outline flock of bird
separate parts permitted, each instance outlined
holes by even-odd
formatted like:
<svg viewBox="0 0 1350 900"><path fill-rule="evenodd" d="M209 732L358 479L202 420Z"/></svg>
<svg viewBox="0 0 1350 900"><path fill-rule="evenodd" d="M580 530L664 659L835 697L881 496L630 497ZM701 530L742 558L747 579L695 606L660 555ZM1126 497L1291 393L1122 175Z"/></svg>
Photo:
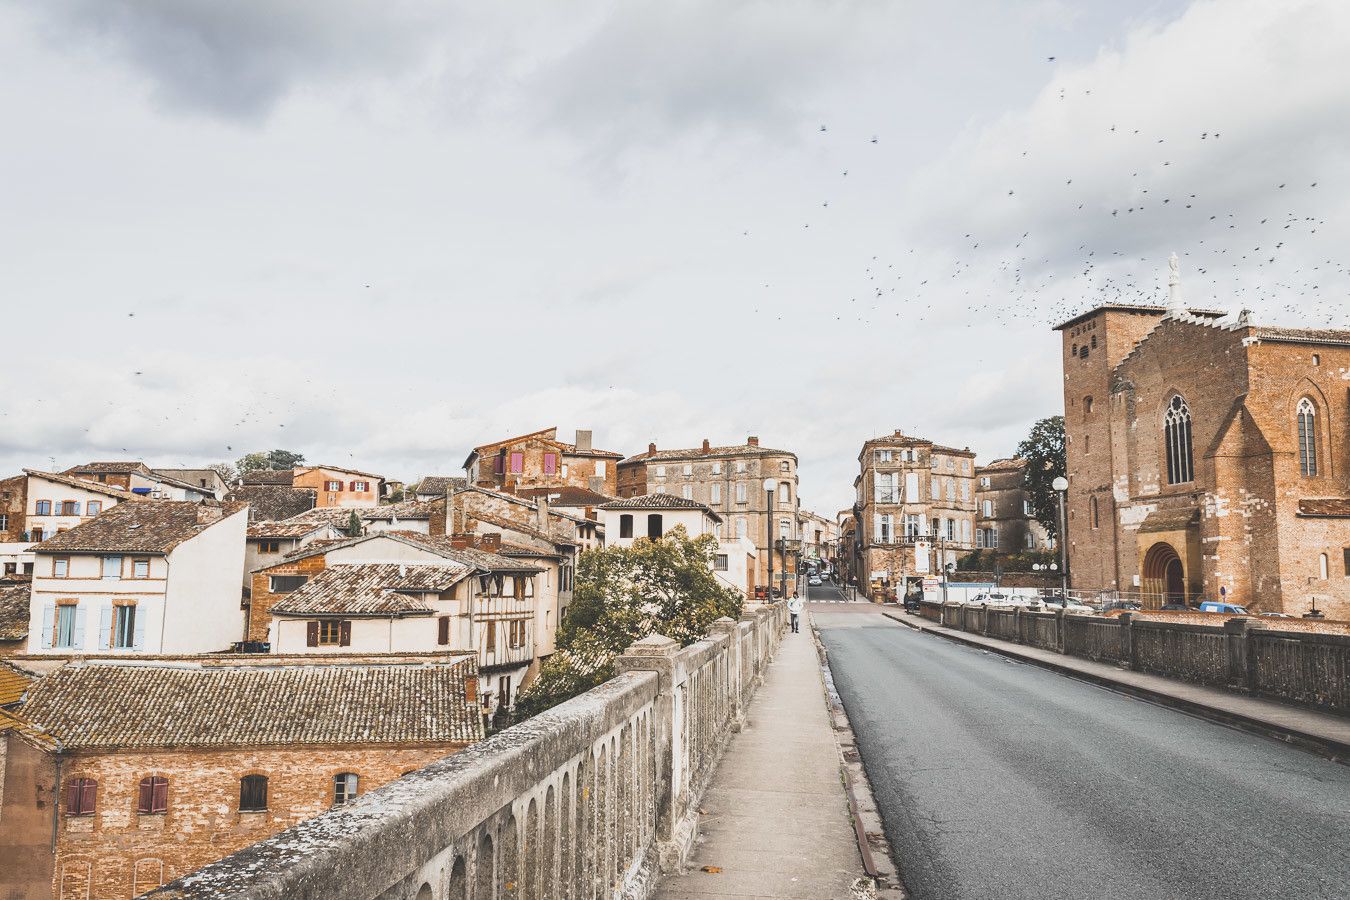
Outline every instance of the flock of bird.
<svg viewBox="0 0 1350 900"><path fill-rule="evenodd" d="M1104 302L1158 305L1166 301L1166 257L1175 248L1183 258L1183 295L1188 304L1236 311L1251 307L1264 324L1346 327L1344 300L1350 292L1350 266L1327 235L1316 173L1249 171L1239 181L1209 177L1217 165L1240 157L1218 152L1234 140L1223 131L1200 128L1186 136L1148 134L1148 128L1114 122L1095 135L1087 133L1096 117L1085 116L1083 139L1126 141L1081 162L1082 173L1025 169L1025 180L974 198L970 229L943 231L940 224L908 223L909 231L922 231L922 248L906 242L902 220L858 255L856 272L840 272L838 294L822 304L836 321L871 326L959 319L972 329L982 322L1048 327ZM858 154L884 152L884 142L875 135L842 139L830 149L853 163L839 169L841 179L864 172L886 179L876 190L887 190L895 176ZM820 199L817 216L803 216L802 230L823 235L848 216L847 203L830 197ZM1035 163L1036 150L1011 147L995 167L1017 179L1021 162ZM783 312L767 302L755 306L756 314L783 319ZM827 123L817 126L819 140L834 140L836 133ZM741 227L741 238L755 240L763 229ZM775 297L779 284L761 279L764 287ZM1178 186L1193 179L1192 190Z"/></svg>

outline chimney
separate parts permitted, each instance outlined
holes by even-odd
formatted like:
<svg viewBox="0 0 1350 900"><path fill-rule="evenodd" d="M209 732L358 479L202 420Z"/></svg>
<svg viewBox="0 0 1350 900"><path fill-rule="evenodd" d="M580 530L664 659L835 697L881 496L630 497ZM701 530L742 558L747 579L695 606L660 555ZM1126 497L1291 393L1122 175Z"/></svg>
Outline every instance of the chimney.
<svg viewBox="0 0 1350 900"><path fill-rule="evenodd" d="M702 452L706 454L710 453L711 449L710 439L704 438L702 442Z"/></svg>
<svg viewBox="0 0 1350 900"><path fill-rule="evenodd" d="M656 443L652 442L649 445L647 454L649 457L655 455L657 451Z"/></svg>
<svg viewBox="0 0 1350 900"><path fill-rule="evenodd" d="M499 532L492 534L487 534L477 535L477 543L478 549L493 552L498 552L501 548L501 536Z"/></svg>
<svg viewBox="0 0 1350 900"><path fill-rule="evenodd" d="M470 540L472 535L462 533L458 533L451 536L451 547L455 549L466 549L470 547Z"/></svg>
<svg viewBox="0 0 1350 900"><path fill-rule="evenodd" d="M575 439L575 449L579 452L590 452L592 449L592 431L577 429Z"/></svg>
<svg viewBox="0 0 1350 900"><path fill-rule="evenodd" d="M747 445L753 447L759 447L759 438L756 436L751 436L747 438Z"/></svg>
<svg viewBox="0 0 1350 900"><path fill-rule="evenodd" d="M537 526L539 530L547 533L549 524L548 518L549 514L549 501L547 496L542 495L536 498L537 520Z"/></svg>

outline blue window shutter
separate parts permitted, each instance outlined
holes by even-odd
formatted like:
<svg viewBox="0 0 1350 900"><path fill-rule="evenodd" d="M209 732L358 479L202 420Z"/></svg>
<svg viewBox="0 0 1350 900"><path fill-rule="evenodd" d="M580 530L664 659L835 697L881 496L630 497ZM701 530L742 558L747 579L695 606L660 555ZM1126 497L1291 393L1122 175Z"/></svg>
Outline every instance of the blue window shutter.
<svg viewBox="0 0 1350 900"><path fill-rule="evenodd" d="M41 647L44 649L50 649L53 644L53 635L55 623L55 604L50 602L43 605L43 621L41 639Z"/></svg>
<svg viewBox="0 0 1350 900"><path fill-rule="evenodd" d="M146 611L141 609L137 605L133 614L133 649L138 651L143 649L144 645L146 626Z"/></svg>
<svg viewBox="0 0 1350 900"><path fill-rule="evenodd" d="M100 609L100 616L98 640L98 649L103 649L111 647L111 634L112 628L113 608L111 602L105 602Z"/></svg>
<svg viewBox="0 0 1350 900"><path fill-rule="evenodd" d="M86 620L86 611L83 604L77 607L73 645L74 649L81 650L85 649L85 640L84 640Z"/></svg>

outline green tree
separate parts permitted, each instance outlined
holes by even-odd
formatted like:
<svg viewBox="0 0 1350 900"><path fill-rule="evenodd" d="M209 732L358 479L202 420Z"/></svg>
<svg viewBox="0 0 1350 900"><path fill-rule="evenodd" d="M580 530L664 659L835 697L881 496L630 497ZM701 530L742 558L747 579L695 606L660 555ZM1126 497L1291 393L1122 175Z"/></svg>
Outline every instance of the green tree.
<svg viewBox="0 0 1350 900"><path fill-rule="evenodd" d="M216 472L225 483L227 485L233 485L238 478L240 473L235 465L225 461L221 461L209 465L208 468Z"/></svg>
<svg viewBox="0 0 1350 900"><path fill-rule="evenodd" d="M362 520L355 509L351 510L346 530L349 537L358 537L362 535L364 531L364 526Z"/></svg>
<svg viewBox="0 0 1350 900"><path fill-rule="evenodd" d="M268 467L274 470L288 470L304 464L304 458L303 454L281 449L275 449L267 452Z"/></svg>
<svg viewBox="0 0 1350 900"><path fill-rule="evenodd" d="M1052 537L1057 537L1058 531L1056 493L1052 486L1053 480L1066 475L1066 459L1064 421L1063 416L1053 416L1036 421L1027 438L1018 445L1017 455L1027 460L1025 487L1036 518L1047 530Z"/></svg>
<svg viewBox="0 0 1350 900"><path fill-rule="evenodd" d="M270 465L268 464L267 455L261 452L255 452L244 455L235 462L235 468L240 476L255 471L269 469Z"/></svg>
<svg viewBox="0 0 1350 900"><path fill-rule="evenodd" d="M720 582L711 570L718 544L711 534L692 539L681 526L659 540L639 539L629 547L612 546L583 553L578 561L573 599L558 635L559 651L543 664L539 677L518 697L516 720L533 715L599 684L612 676L614 659L631 644L657 632L686 646L702 638L714 620L723 616L739 619L744 595Z"/></svg>

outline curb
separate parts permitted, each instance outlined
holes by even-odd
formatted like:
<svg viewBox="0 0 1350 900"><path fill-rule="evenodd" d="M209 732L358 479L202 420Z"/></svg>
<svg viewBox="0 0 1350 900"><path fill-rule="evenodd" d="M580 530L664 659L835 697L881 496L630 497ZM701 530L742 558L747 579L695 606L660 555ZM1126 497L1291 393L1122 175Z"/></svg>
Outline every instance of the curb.
<svg viewBox="0 0 1350 900"><path fill-rule="evenodd" d="M884 616L917 632L925 633L968 646L995 653L1123 694L1164 706L1243 731L1279 741L1326 758L1341 765L1350 765L1350 744L1238 713L1220 709L1141 686L1126 683L1021 653L1009 647L995 646L967 638L961 634L922 626L900 618L890 612L881 612Z"/></svg>
<svg viewBox="0 0 1350 900"><path fill-rule="evenodd" d="M907 896L891 847L884 833L883 825L868 776L858 752L855 737L841 699L835 687L826 651L812 617L808 623L822 677L822 685L840 760L840 774L848 799L850 817L853 821L858 849L866 871L876 889L865 896L878 900L904 900Z"/></svg>

